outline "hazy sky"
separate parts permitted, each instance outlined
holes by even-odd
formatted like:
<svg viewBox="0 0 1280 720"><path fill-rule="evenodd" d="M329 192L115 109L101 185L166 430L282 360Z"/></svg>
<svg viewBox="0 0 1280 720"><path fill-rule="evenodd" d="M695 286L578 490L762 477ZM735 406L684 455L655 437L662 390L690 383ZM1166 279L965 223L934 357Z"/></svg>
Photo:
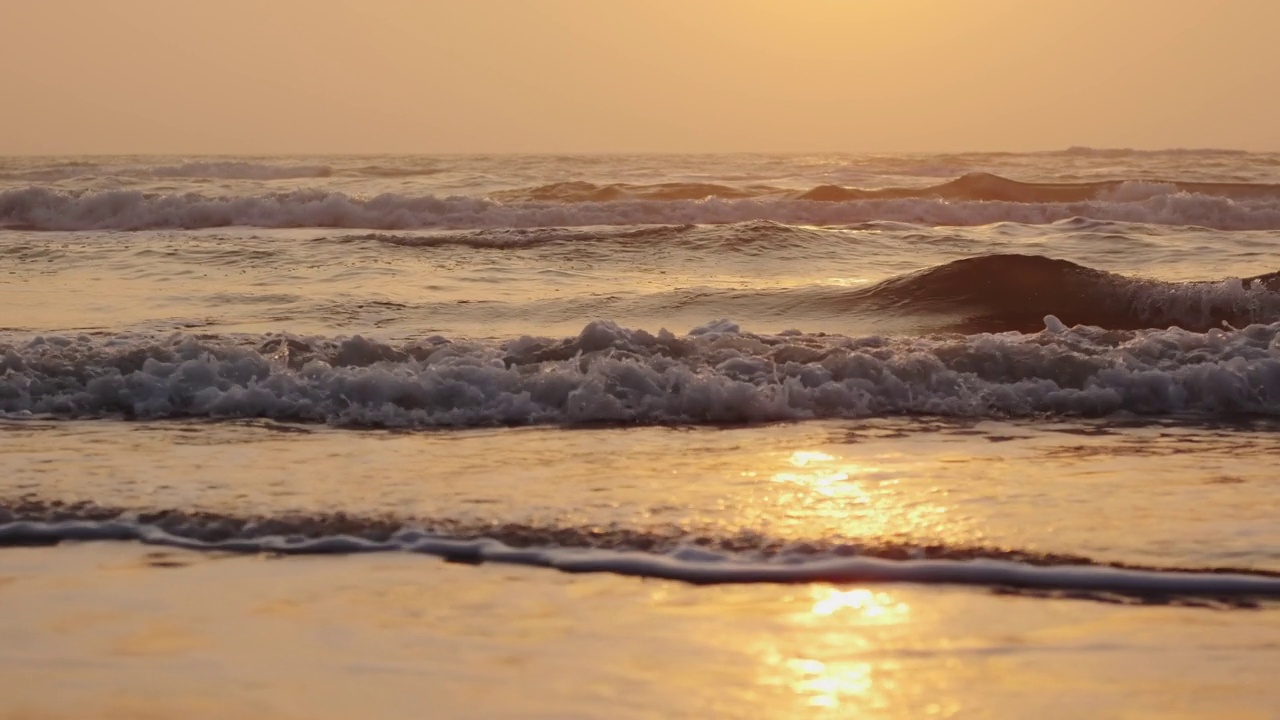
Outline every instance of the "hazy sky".
<svg viewBox="0 0 1280 720"><path fill-rule="evenodd" d="M1280 2L1273 0L757 0L0 0L0 153L186 153L1021 150L1086 145L1116 147L1221 147L1280 150Z"/></svg>

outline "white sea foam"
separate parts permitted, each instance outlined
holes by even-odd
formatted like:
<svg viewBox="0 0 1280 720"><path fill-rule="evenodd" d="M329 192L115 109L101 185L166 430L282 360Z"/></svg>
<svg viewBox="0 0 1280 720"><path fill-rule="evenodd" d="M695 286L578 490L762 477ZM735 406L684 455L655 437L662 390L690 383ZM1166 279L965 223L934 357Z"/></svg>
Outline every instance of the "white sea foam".
<svg viewBox="0 0 1280 720"><path fill-rule="evenodd" d="M962 226L1009 222L1044 224L1079 217L1113 221L1208 227L1227 230L1280 229L1280 200L1263 198L1247 200L1185 193L1151 194L1151 188L1135 189L1136 198L1065 203L1028 203L997 201L954 201L918 198L857 200L835 202L774 199L641 200L567 203L543 202L504 203L477 197L410 196L386 194L365 198L312 189L239 197L215 197L196 194L147 194L136 191L62 192L40 186L0 191L0 225L43 230L202 228L227 226L364 228L369 229L534 227L642 224L713 224L763 220L795 224L844 224L875 221L889 221Z"/></svg>
<svg viewBox="0 0 1280 720"><path fill-rule="evenodd" d="M395 551L419 553L471 562L490 562L537 566L573 573L609 573L708 584L724 583L899 582L993 586L1030 590L1073 591L1133 595L1280 598L1280 577L1258 574L1178 570L1121 568L1103 565L1035 565L1000 559L978 558L963 560L892 560L874 557L851 557L828 554L770 559L746 559L724 552L691 547L665 553L558 547L513 547L493 538L459 539L403 528L382 541L347 535L308 537L252 534L222 539L204 539L199 532L177 534L161 527L123 518L110 520L20 521L0 523L0 542L32 542L130 540L195 550L292 554L346 554Z"/></svg>
<svg viewBox="0 0 1280 720"><path fill-rule="evenodd" d="M1280 323L1198 333L1179 330L1124 332L1082 327L1068 329L1051 320L1045 333L902 338L748 334L727 321L709 324L686 336L626 329L609 322L590 322L577 337L560 340L527 337L507 342L451 341L440 337L394 346L363 338L207 337L128 338L48 337L0 343L0 415L86 417L119 414L134 417L259 417L363 426L468 426L602 422L658 424L754 422L815 418L864 417L916 413L972 417L1013 417L1051 414L1102 415L1114 413L1227 415L1280 413Z"/></svg>

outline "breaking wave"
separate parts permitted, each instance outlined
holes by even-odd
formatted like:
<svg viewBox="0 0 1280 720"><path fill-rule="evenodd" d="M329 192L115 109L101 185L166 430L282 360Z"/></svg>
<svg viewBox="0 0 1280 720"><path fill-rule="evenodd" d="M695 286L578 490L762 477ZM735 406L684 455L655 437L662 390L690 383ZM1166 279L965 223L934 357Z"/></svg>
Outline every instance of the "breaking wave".
<svg viewBox="0 0 1280 720"><path fill-rule="evenodd" d="M1168 282L1127 277L1044 256L1004 254L967 258L890 279L867 288L842 293L839 299L847 309L869 308L905 314L947 314L961 317L959 326L976 331L997 332L1010 330L1033 331L1043 326L1045 316L1053 315L1067 325L1085 325L1117 329L1136 329L1174 326L1197 331L1280 321L1280 273L1216 282Z"/></svg>
<svg viewBox="0 0 1280 720"><path fill-rule="evenodd" d="M1045 224L1077 217L1125 222L1206 227L1227 230L1280 229L1280 198L1237 199L1193 193L1152 194L1146 189L1128 189L1135 197L1106 200L1032 202L1009 200L965 200L915 197L828 200L794 199L625 200L602 202L526 202L507 204L486 198L384 195L365 199L334 192L307 190L240 197L218 197L195 194L148 194L136 191L62 192L39 187L0 191L0 225L12 229L45 230L113 230L188 229L234 226L393 229L433 228L456 229L507 227L569 227L648 224L720 224L755 221L818 225L837 225L881 220L939 225L971 226L1005 222Z"/></svg>
<svg viewBox="0 0 1280 720"><path fill-rule="evenodd" d="M1065 184L1023 183L979 172L932 187L863 189L824 185L801 193L760 186L736 187L702 183L639 185L568 182L493 194L492 198L382 195L366 199L333 192L307 190L242 197L147 194L138 191L62 192L36 187L0 192L0 224L41 230L191 228L237 225L280 227L420 228L517 227L674 223L726 223L753 220L821 224L890 220L947 225L974 225L1004 221L1042 223L1077 217L1162 224L1199 225L1224 229L1264 229L1280 227L1280 186L1254 184L1117 181ZM158 176L248 178L325 177L333 171L327 166L265 166L239 161L150 168Z"/></svg>
<svg viewBox="0 0 1280 720"><path fill-rule="evenodd" d="M756 335L720 320L682 335L624 328L607 321L590 322L576 337L478 341L432 337L404 343L385 343L365 338L305 338L286 335L133 337L52 336L0 341L0 414L7 417L260 418L368 427L456 427L576 423L705 424L925 414L966 417L1101 416L1117 413L1209 416L1280 415L1280 322L1199 333L1181 329L1128 331L1082 326L1070 328L1051 315L1041 332L892 338L801 334Z"/></svg>
<svg viewBox="0 0 1280 720"><path fill-rule="evenodd" d="M613 292L605 300L598 296L560 296L525 303L519 309L532 323L559 317L589 317L606 307L615 316L634 318L707 317L745 317L773 325L844 322L891 332L1036 333L1045 328L1045 317L1052 316L1066 326L1083 325L1119 330L1177 327L1197 332L1280 322L1280 273L1210 282L1168 282L1105 272L1063 260L1031 255L995 254L966 258L859 287L818 283L779 288L690 287L650 292ZM767 228L740 227L730 236L708 232L706 227L656 226L621 237L602 231L574 234L529 232L451 236L448 240L489 247L526 247L539 242L571 242L652 243L678 238L681 245L712 253L731 244L766 243L811 243L826 239L770 235ZM391 237L376 237L381 242L443 241L447 238ZM495 311L507 314L516 310L495 303Z"/></svg>

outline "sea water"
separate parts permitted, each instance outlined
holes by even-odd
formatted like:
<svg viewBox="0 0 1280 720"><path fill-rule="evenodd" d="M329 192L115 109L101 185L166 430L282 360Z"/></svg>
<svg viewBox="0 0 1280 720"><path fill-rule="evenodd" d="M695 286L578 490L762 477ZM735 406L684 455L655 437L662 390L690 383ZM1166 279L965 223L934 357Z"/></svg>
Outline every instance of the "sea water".
<svg viewBox="0 0 1280 720"><path fill-rule="evenodd" d="M275 556L300 584L283 601L300 602L306 581L381 588L379 576L354 557L384 557L406 585L502 627L512 608L475 601L476 589L510 584L545 600L547 616L609 634L607 606L623 607L612 647L673 662L671 674L616 662L605 648L546 638L522 690L538 715L617 716L616 694L644 682L666 687L626 706L644 716L870 712L885 716L1086 713L1122 706L1135 713L1272 712L1280 700L1257 674L1280 653L1280 535L1272 518L1280 496L1280 282L1273 273L1280 221L1280 156L1223 151L1143 152L1076 148L1057 153L932 155L505 156L250 158L10 158L0 161L0 537L8 588L34 597L16 613L4 667L66 679L84 675L66 663L102 661L110 653L57 648L59 633L23 619L62 575L101 572L143 547L183 560L140 563L139 596L161 593L170 563L255 598L255 570L215 570L189 558ZM1045 691L974 686L974 646L1007 658L1001 669ZM1051 681L1063 652L1112 669L1070 673L1086 690L1067 703ZM676 678L720 664L726 652L754 668L690 688ZM503 642L501 633L416 627L440 643ZM451 717L521 714L503 702L455 699ZM691 618L664 605L671 596L715 630L714 649L688 641ZM440 673L438 656L399 649L396 672ZM22 708L83 714L111 704L94 692L68 708L28 698ZM112 663L114 681L152 699L175 695ZM188 660L247 662L250 652L183 646ZM82 621L108 581L88 583L67 613ZM1129 692L1105 684L1132 662L1146 667ZM1109 620L1059 635L1054 623L1104 612ZM345 671L314 667L301 677L338 689ZM569 668L591 681L551 691L549 678ZM170 624L191 628L190 601L172 601ZM967 633L963 647L934 642L942 626ZM220 623L248 623L249 610L227 611ZM891 639L863 632L883 621L896 629ZM1158 650L1137 627L1164 634ZM502 674L490 657L475 671ZM413 710L390 700L384 715Z"/></svg>

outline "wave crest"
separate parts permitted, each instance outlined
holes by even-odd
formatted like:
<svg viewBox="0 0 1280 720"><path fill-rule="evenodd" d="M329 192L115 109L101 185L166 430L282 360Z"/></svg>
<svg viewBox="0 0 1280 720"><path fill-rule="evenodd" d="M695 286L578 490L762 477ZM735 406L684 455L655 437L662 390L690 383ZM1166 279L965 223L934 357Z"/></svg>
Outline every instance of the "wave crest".
<svg viewBox="0 0 1280 720"><path fill-rule="evenodd" d="M682 336L626 329L607 321L590 322L577 337L559 339L526 337L504 342L482 342L435 337L399 345L360 338L214 337L177 334L166 338L45 337L0 343L0 414L7 416L182 418L268 418L358 426L470 426L583 423L700 424L924 414L971 417L1134 414L1229 416L1244 414L1280 415L1280 323L1198 333L1177 329L1135 332L1064 326L1054 317L1040 333L912 338L848 337L791 333L774 336L743 333L733 323L715 323Z"/></svg>

